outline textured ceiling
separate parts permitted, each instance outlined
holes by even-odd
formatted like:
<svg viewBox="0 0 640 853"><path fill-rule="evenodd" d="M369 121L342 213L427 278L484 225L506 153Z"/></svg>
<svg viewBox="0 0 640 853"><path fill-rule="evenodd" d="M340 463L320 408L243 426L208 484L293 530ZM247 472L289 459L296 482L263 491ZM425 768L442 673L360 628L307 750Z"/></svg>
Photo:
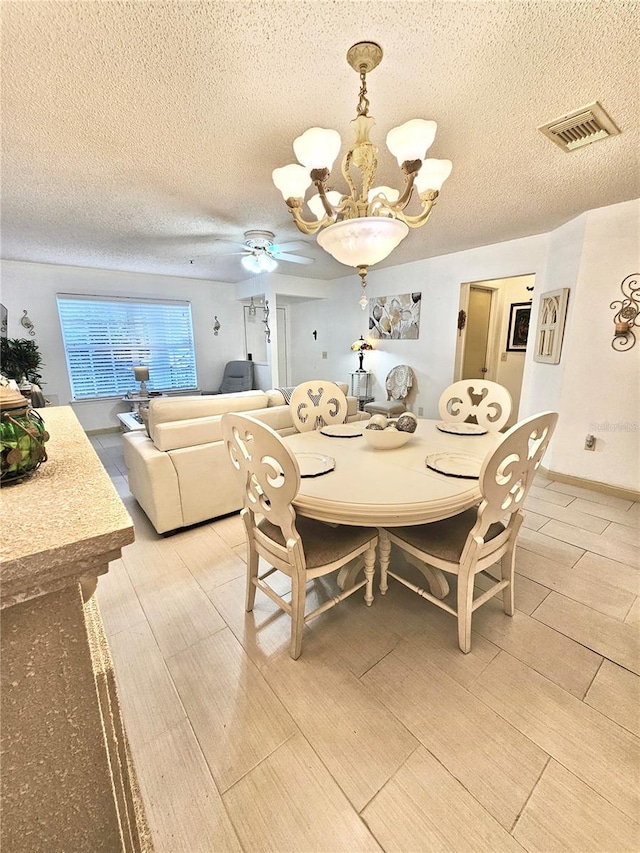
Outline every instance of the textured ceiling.
<svg viewBox="0 0 640 853"><path fill-rule="evenodd" d="M637 2L566 0L479 2L342 2L338 0L212 2L3 2L3 112L2 257L234 281L248 277L221 237L238 241L249 227L273 230L279 241L303 239L316 262L308 267L281 263L278 272L332 279L348 272L296 229L270 176L273 168L293 161L291 141L312 124L337 129L349 147L359 81L344 57L350 45L363 39L378 41L384 49L384 61L368 78L375 141L379 146L379 183L400 184L397 168L383 141L389 128L414 117L434 118L440 127L429 156L451 158L455 167L427 226L412 232L386 263L395 264L547 231L584 211L640 195L638 160L640 102L637 58L640 6ZM623 134L567 155L537 132L538 125L599 99ZM343 187L336 166L334 186Z"/></svg>

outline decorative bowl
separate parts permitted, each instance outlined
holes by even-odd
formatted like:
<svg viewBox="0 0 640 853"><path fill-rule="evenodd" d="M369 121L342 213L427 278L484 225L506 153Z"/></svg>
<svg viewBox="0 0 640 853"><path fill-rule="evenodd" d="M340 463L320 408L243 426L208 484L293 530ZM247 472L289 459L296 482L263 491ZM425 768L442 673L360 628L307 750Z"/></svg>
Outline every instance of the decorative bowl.
<svg viewBox="0 0 640 853"><path fill-rule="evenodd" d="M394 428L388 428L383 430L369 429L364 428L363 434L368 443L376 450L380 449L382 450L395 449L400 447L407 443L412 437L413 433L400 431Z"/></svg>

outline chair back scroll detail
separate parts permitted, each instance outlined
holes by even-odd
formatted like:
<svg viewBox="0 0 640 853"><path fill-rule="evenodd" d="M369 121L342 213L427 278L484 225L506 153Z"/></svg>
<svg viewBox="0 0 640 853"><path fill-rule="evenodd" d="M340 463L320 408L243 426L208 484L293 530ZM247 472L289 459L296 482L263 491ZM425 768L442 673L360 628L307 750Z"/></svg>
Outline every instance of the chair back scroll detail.
<svg viewBox="0 0 640 853"><path fill-rule="evenodd" d="M518 423L508 431L496 449L484 461L480 475L480 483L483 500L478 509L478 523L474 532L483 535L491 524L502 519L508 514L512 517L521 508L553 434L559 415L554 412L545 412L533 416Z"/></svg>
<svg viewBox="0 0 640 853"><path fill-rule="evenodd" d="M285 540L299 539L295 526L295 511L291 504L300 487L300 471L294 456L270 427L248 416L227 413L222 420L222 431L232 464L242 476L244 506L252 515L259 514L282 529Z"/></svg>
<svg viewBox="0 0 640 853"><path fill-rule="evenodd" d="M314 430L330 424L341 424L347 421L347 401L343 392L335 383L328 381L314 380L297 386L291 395L290 410L294 425L299 432L305 432Z"/></svg>
<svg viewBox="0 0 640 853"><path fill-rule="evenodd" d="M494 431L500 430L506 423L510 416L512 408L512 399L509 391L498 383L485 380L468 379L456 382L449 386L441 395L438 406L440 417L444 420L456 422L464 422L471 416L475 417L478 424Z"/></svg>

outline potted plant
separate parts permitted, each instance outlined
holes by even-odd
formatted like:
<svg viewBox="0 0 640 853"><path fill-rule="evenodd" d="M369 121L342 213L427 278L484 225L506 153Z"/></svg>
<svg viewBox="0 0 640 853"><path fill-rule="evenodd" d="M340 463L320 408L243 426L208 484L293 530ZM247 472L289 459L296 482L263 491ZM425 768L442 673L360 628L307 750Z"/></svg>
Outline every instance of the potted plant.
<svg viewBox="0 0 640 853"><path fill-rule="evenodd" d="M42 378L39 369L43 364L38 345L33 339L18 339L0 338L0 370L4 376L19 383L24 380L38 385L42 385Z"/></svg>

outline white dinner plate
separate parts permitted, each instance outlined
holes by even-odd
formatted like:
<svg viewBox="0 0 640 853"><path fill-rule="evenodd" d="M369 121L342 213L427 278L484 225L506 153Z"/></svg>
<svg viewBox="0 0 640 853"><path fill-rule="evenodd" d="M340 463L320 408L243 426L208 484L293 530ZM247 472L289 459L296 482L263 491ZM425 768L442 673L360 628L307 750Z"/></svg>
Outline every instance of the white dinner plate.
<svg viewBox="0 0 640 853"><path fill-rule="evenodd" d="M447 476L469 479L478 479L483 462L482 458L470 454L450 452L441 452L426 457L426 466L431 469Z"/></svg>
<svg viewBox="0 0 640 853"><path fill-rule="evenodd" d="M350 423L329 425L324 426L320 429L320 433L326 436L331 437L349 438L363 436L363 431L362 422L358 422L354 423Z"/></svg>
<svg viewBox="0 0 640 853"><path fill-rule="evenodd" d="M305 478L316 477L334 470L335 466L335 458L318 453L306 452L295 453L295 455L300 471L301 477Z"/></svg>
<svg viewBox="0 0 640 853"><path fill-rule="evenodd" d="M476 424L461 422L441 422L436 424L436 427L439 431L450 434L468 436L485 435L489 431L486 427Z"/></svg>

